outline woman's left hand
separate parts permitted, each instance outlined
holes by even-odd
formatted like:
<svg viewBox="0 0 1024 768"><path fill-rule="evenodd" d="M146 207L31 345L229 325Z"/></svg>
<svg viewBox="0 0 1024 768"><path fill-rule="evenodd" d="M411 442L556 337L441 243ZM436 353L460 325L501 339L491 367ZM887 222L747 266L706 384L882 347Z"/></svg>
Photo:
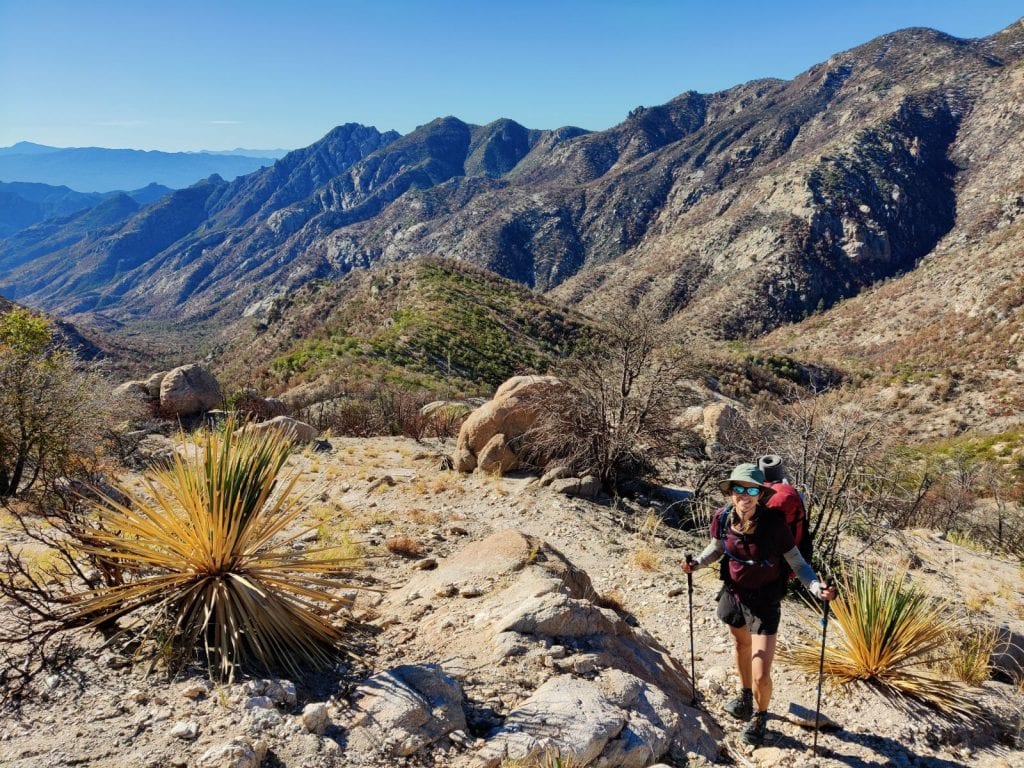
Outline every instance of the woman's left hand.
<svg viewBox="0 0 1024 768"><path fill-rule="evenodd" d="M832 600L836 597L837 593L835 586L830 585L821 588L820 593L820 598L824 601L828 602Z"/></svg>

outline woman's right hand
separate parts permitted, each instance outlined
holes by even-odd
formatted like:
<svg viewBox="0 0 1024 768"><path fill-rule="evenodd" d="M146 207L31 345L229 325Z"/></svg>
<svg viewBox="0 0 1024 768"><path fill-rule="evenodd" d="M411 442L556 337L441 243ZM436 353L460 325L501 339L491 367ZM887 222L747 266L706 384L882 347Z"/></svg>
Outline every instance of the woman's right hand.
<svg viewBox="0 0 1024 768"><path fill-rule="evenodd" d="M689 574L693 572L697 567L695 562L690 555L687 555L686 558L681 565L683 572Z"/></svg>

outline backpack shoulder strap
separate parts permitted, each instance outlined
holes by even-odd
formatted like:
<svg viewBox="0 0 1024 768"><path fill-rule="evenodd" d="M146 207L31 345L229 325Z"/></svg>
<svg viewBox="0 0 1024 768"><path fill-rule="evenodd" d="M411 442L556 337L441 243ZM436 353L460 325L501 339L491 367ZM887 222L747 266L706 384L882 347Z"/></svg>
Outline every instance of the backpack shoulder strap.
<svg viewBox="0 0 1024 768"><path fill-rule="evenodd" d="M729 522L732 510L732 504L728 503L717 511L717 538L720 542L725 554L719 559L719 575L720 579L728 584L731 580L729 576L729 566L728 568L729 557L727 547L727 537Z"/></svg>

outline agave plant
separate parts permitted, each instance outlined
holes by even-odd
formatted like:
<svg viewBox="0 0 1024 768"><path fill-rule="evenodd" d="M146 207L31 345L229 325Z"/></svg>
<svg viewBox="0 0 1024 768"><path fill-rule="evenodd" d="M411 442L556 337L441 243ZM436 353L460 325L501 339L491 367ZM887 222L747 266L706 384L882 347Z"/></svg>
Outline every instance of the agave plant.
<svg viewBox="0 0 1024 768"><path fill-rule="evenodd" d="M867 568L856 568L844 573L839 580L839 597L831 603L833 619L829 626L837 625L840 631L830 633L824 652L823 673L838 684L862 682L877 688L886 695L918 701L954 717L972 717L980 713L977 701L962 683L941 678L930 672L928 667L945 658L953 623L944 603L929 598L899 573L885 573ZM796 666L817 674L821 659L821 645L802 640L784 653Z"/></svg>
<svg viewBox="0 0 1024 768"><path fill-rule="evenodd" d="M66 619L68 626L108 624L127 617L142 643L160 636L173 651L204 656L213 675L231 680L239 666L255 665L267 670L280 669L295 674L333 662L344 648L343 631L330 620L330 591L340 585L330 577L351 569L352 561L332 556L329 550L298 552L291 545L308 530L295 528L304 505L293 492L297 476L280 477L291 448L285 435L235 434L230 421L223 433L211 432L201 444L184 445L167 467L152 472L144 479L145 495L119 486L128 503L105 497L96 507L100 532L85 545L85 554L118 564L124 582L88 590L73 596Z"/></svg>

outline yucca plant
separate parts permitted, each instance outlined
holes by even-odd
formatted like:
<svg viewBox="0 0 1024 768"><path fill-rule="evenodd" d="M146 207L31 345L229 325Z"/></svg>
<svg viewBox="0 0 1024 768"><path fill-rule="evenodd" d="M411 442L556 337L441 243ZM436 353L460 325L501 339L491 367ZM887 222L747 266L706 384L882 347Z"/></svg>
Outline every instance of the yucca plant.
<svg viewBox="0 0 1024 768"><path fill-rule="evenodd" d="M96 505L99 530L85 547L87 554L118 564L123 583L98 587L75 595L69 605L67 625L107 625L129 616L141 650L157 638L184 658L200 654L214 676L231 679L239 667L254 666L296 674L334 662L344 647L343 631L330 618L328 591L340 585L329 577L351 569L351 561L333 556L330 550L298 552L291 545L308 530L295 528L304 504L293 492L298 475L280 477L291 448L284 434L236 434L230 420L223 432L212 432L199 444L184 444L168 466L145 477L146 495L119 487L130 501L125 505L107 497Z"/></svg>
<svg viewBox="0 0 1024 768"><path fill-rule="evenodd" d="M828 626L839 630L829 633L824 656L824 674L839 685L860 682L873 686L889 696L921 702L949 716L971 717L980 713L977 701L962 683L936 677L927 667L948 657L946 644L953 627L944 603L929 598L899 573L885 573L869 568L856 568L843 573L839 580L839 596L831 605L833 619ZM783 654L798 667L817 674L821 657L821 645L810 641L800 641Z"/></svg>

